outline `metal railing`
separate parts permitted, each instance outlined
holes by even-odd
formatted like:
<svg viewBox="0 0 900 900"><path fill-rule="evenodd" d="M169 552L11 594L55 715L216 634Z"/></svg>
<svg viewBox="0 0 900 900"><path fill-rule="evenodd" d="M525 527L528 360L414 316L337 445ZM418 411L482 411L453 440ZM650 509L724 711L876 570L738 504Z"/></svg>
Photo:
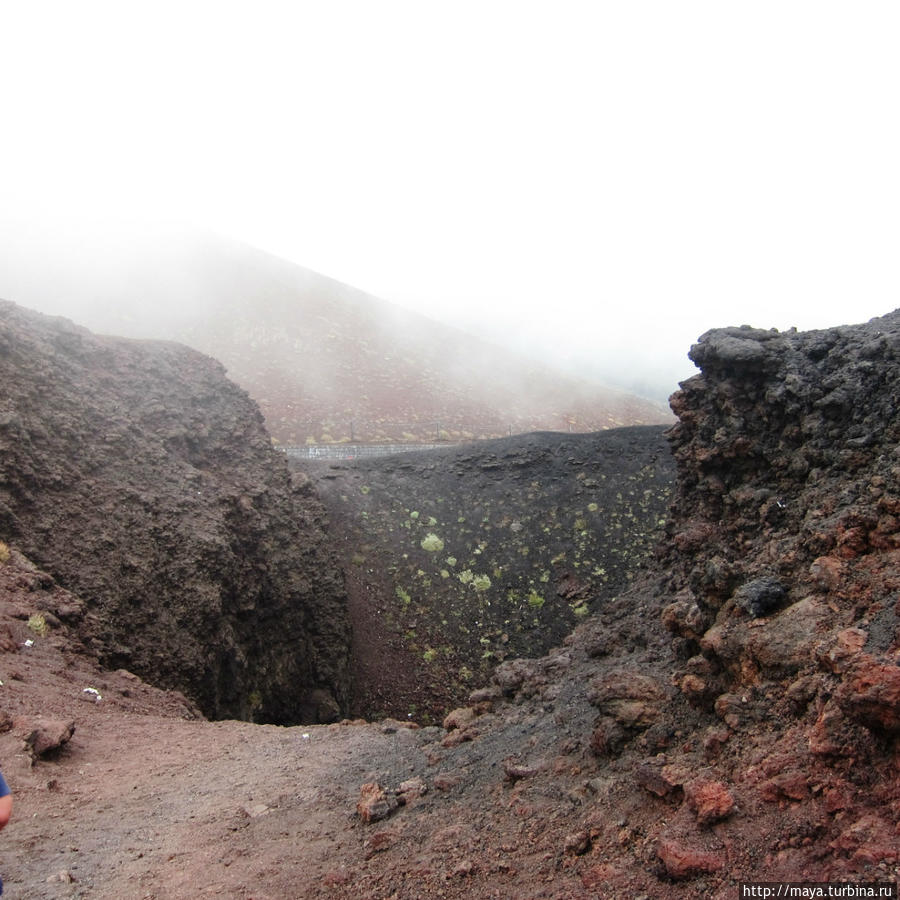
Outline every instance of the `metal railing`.
<svg viewBox="0 0 900 900"><path fill-rule="evenodd" d="M386 456L411 452L458 446L457 442L426 443L428 442L415 443L355 444L336 444L293 446L282 446L277 448L291 458L317 460L348 460Z"/></svg>

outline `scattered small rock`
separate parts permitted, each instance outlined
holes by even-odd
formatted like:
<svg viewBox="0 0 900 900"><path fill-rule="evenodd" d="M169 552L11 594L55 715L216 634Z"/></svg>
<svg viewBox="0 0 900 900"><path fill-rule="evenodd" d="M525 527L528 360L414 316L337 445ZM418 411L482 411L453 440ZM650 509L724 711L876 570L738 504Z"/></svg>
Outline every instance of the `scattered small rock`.
<svg viewBox="0 0 900 900"><path fill-rule="evenodd" d="M241 809L242 813L248 818L257 818L266 814L270 811L270 807L263 803L262 803L244 805Z"/></svg>
<svg viewBox="0 0 900 900"><path fill-rule="evenodd" d="M589 701L601 711L627 729L639 730L649 727L660 715L666 696L665 691L655 678L638 672L618 668L596 679L591 685L588 697Z"/></svg>
<svg viewBox="0 0 900 900"><path fill-rule="evenodd" d="M456 865L452 871L452 875L458 877L469 877L476 873L477 869L477 864L470 859L465 859Z"/></svg>
<svg viewBox="0 0 900 900"><path fill-rule="evenodd" d="M509 781L513 782L532 777L538 773L541 767L519 763L509 759L503 761L504 774Z"/></svg>
<svg viewBox="0 0 900 900"><path fill-rule="evenodd" d="M365 854L367 859L372 857L374 854L386 851L397 843L400 838L400 833L393 830L383 830L375 834L366 841L365 846Z"/></svg>
<svg viewBox="0 0 900 900"><path fill-rule="evenodd" d="M736 641L737 646L745 647L764 669L770 670L797 671L813 659L815 649L821 638L821 630L827 626L832 614L826 604L813 597L807 597L780 611L759 628L740 631Z"/></svg>
<svg viewBox="0 0 900 900"><path fill-rule="evenodd" d="M606 777L595 777L585 782L585 787L593 793L597 794L608 793L614 783L613 779Z"/></svg>
<svg viewBox="0 0 900 900"><path fill-rule="evenodd" d="M327 887L340 887L346 885L349 881L351 876L349 872L344 869L328 871L322 878L322 883Z"/></svg>
<svg viewBox="0 0 900 900"><path fill-rule="evenodd" d="M788 772L767 780L760 785L760 793L763 799L769 802L775 802L783 800L803 801L811 795L808 783L808 776L803 772Z"/></svg>
<svg viewBox="0 0 900 900"><path fill-rule="evenodd" d="M14 652L19 649L19 645L13 634L9 625L5 624L0 629L0 652Z"/></svg>
<svg viewBox="0 0 900 900"><path fill-rule="evenodd" d="M573 855L582 855L588 851L591 847L591 838L589 832L585 830L581 830L567 836L564 842L564 848L565 852Z"/></svg>
<svg viewBox="0 0 900 900"><path fill-rule="evenodd" d="M649 792L659 797L665 797L671 795L685 783L680 769L652 760L638 764L634 770L634 780L642 787Z"/></svg>
<svg viewBox="0 0 900 900"><path fill-rule="evenodd" d="M657 849L657 856L663 865L666 876L677 881L690 879L715 872L722 868L724 864L723 853L690 848L672 839L661 841Z"/></svg>
<svg viewBox="0 0 900 900"><path fill-rule="evenodd" d="M478 729L473 727L459 728L451 731L441 739L441 746L445 748L450 748L458 746L463 743L473 741L479 734Z"/></svg>
<svg viewBox="0 0 900 900"><path fill-rule="evenodd" d="M731 814L735 806L735 801L733 796L726 786L720 781L709 779L698 779L688 783L684 787L686 800L690 809L696 813L698 824L702 827L706 827L727 817Z"/></svg>
<svg viewBox="0 0 900 900"><path fill-rule="evenodd" d="M401 783L398 788L397 793L397 800L402 805L406 805L423 796L427 793L427 785L421 777L415 777Z"/></svg>
<svg viewBox="0 0 900 900"><path fill-rule="evenodd" d="M686 698L692 705L699 706L703 706L710 695L714 691L714 687L711 687L708 681L695 674L689 673L682 677L679 683L679 688Z"/></svg>
<svg viewBox="0 0 900 900"><path fill-rule="evenodd" d="M496 667L492 675L492 679L504 694L510 695L521 689L527 681L535 681L538 676L538 666L536 660L524 659L513 659L502 663Z"/></svg>
<svg viewBox="0 0 900 900"><path fill-rule="evenodd" d="M439 774L433 779L433 783L436 790L443 792L447 792L458 786L462 781L462 777L457 775L445 774Z"/></svg>
<svg viewBox="0 0 900 900"><path fill-rule="evenodd" d="M900 734L900 668L895 663L889 664L881 663L868 654L860 654L859 658L845 677L845 681L838 693L838 703L847 715L866 727L877 732L892 735Z"/></svg>
<svg viewBox="0 0 900 900"><path fill-rule="evenodd" d="M452 710L443 721L443 727L448 731L452 731L455 729L464 729L473 723L477 717L475 710L471 707L463 707Z"/></svg>
<svg viewBox="0 0 900 900"><path fill-rule="evenodd" d="M774 609L783 601L786 595L786 589L782 581L774 576L763 576L747 583L738 589L734 595L734 601L754 618L760 617Z"/></svg>
<svg viewBox="0 0 900 900"><path fill-rule="evenodd" d="M724 746L732 736L731 730L723 727L711 727L707 731L703 739L703 747L705 755L709 759L717 757Z"/></svg>
<svg viewBox="0 0 900 900"><path fill-rule="evenodd" d="M844 563L839 559L832 556L818 557L811 565L809 572L815 584L824 591L834 590L840 582L843 573Z"/></svg>
<svg viewBox="0 0 900 900"><path fill-rule="evenodd" d="M590 743L590 748L595 755L603 757L619 755L628 739L624 729L620 723L611 717L604 717L597 722L591 736Z"/></svg>
<svg viewBox="0 0 900 900"><path fill-rule="evenodd" d="M24 748L29 754L33 761L43 758L59 750L72 738L75 730L75 721L45 720L41 719L36 722L33 728L25 737Z"/></svg>
<svg viewBox="0 0 900 900"><path fill-rule="evenodd" d="M371 782L362 785L359 799L357 803L357 811L363 823L367 824L387 818L399 805L397 798L393 795L385 792L377 783Z"/></svg>
<svg viewBox="0 0 900 900"><path fill-rule="evenodd" d="M861 652L867 641L868 635L864 630L854 627L841 630L829 646L823 647L817 654L817 661L826 669L834 673L839 674L847 670Z"/></svg>
<svg viewBox="0 0 900 900"><path fill-rule="evenodd" d="M856 749L865 739L866 731L860 726L850 720L833 700L826 703L819 713L816 721L809 733L808 744L810 752L818 756L849 757L855 755Z"/></svg>
<svg viewBox="0 0 900 900"><path fill-rule="evenodd" d="M739 729L752 712L748 707L744 697L731 693L724 693L717 698L714 705L715 712L730 729Z"/></svg>
<svg viewBox="0 0 900 900"><path fill-rule="evenodd" d="M477 689L469 695L469 703L474 706L485 703L492 703L502 697L502 691L498 685L489 685L489 686Z"/></svg>

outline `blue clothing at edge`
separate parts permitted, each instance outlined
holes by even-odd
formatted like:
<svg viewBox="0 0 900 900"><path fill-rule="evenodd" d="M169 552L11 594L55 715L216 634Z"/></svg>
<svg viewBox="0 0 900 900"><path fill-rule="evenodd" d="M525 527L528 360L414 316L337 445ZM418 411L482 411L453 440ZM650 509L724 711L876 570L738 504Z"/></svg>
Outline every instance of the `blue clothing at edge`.
<svg viewBox="0 0 900 900"><path fill-rule="evenodd" d="M10 794L11 792L1 772L0 774L0 797L4 797ZM0 881L0 895L4 894L3 893L3 883L1 878Z"/></svg>

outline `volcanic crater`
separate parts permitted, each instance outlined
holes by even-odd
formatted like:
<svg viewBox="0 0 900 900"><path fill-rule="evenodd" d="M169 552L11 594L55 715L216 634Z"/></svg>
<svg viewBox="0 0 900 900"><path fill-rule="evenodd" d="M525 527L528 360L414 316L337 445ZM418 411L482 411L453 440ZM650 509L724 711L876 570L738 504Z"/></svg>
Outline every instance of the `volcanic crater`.
<svg viewBox="0 0 900 900"><path fill-rule="evenodd" d="M25 898L338 897L731 898L745 881L897 883L900 863L900 566L900 312L860 325L803 334L730 327L707 332L690 351L700 370L671 400L679 421L667 435L645 428L594 436L539 435L424 455L295 472L269 442L258 410L212 360L179 346L98 338L73 325L4 304L0 306L0 442L0 758L16 799L13 821L2 836L2 872L10 893ZM351 658L351 618L381 614L387 652L366 670ZM401 673L355 695L351 684L382 666ZM379 720L349 719L359 696Z"/></svg>

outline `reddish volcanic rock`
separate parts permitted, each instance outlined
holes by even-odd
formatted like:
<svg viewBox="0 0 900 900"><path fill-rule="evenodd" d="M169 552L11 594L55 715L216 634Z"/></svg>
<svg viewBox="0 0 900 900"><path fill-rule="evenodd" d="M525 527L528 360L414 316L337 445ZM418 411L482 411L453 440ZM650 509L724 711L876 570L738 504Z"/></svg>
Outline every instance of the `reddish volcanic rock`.
<svg viewBox="0 0 900 900"><path fill-rule="evenodd" d="M700 778L685 785L685 795L688 806L696 813L698 825L703 828L728 817L735 808L735 800L728 788L721 782L715 780Z"/></svg>
<svg viewBox="0 0 900 900"><path fill-rule="evenodd" d="M847 715L869 728L880 733L900 734L900 668L896 663L886 664L878 662L871 656L863 653L846 676L838 695L838 702Z"/></svg>
<svg viewBox="0 0 900 900"><path fill-rule="evenodd" d="M668 839L660 842L657 851L657 856L662 863L666 874L670 878L677 881L692 879L699 876L716 872L724 866L725 862L724 854L719 851L712 851L693 848L673 839Z"/></svg>
<svg viewBox="0 0 900 900"><path fill-rule="evenodd" d="M463 730L475 722L477 715L475 710L470 707L461 707L450 712L445 718L443 722L443 727L448 731L452 731L455 729Z"/></svg>
<svg viewBox="0 0 900 900"><path fill-rule="evenodd" d="M362 785L359 799L357 803L357 812L363 823L367 824L381 820L390 815L399 805L395 796L389 795L376 783L372 782Z"/></svg>
<svg viewBox="0 0 900 900"><path fill-rule="evenodd" d="M801 801L806 799L811 795L808 783L809 777L805 772L793 772L783 774L768 780L760 785L760 795L768 802L775 802L787 799L788 800Z"/></svg>
<svg viewBox="0 0 900 900"><path fill-rule="evenodd" d="M651 676L638 672L621 669L610 672L594 681L590 687L589 698L590 702L626 729L640 729L649 727L659 717L666 694L657 680Z"/></svg>
<svg viewBox="0 0 900 900"><path fill-rule="evenodd" d="M35 760L54 753L70 741L75 731L75 721L67 721L39 719L25 738L24 744L26 752Z"/></svg>

